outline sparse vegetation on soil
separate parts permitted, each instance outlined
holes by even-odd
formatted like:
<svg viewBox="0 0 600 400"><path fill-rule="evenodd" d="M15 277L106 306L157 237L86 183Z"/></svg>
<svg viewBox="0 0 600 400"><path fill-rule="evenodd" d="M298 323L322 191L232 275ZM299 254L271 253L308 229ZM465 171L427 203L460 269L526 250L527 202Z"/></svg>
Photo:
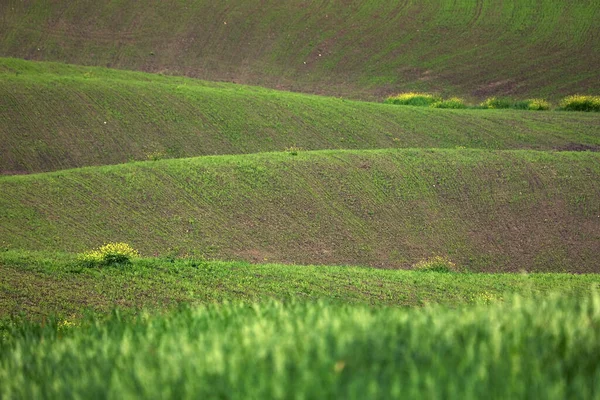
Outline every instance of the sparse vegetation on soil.
<svg viewBox="0 0 600 400"><path fill-rule="evenodd" d="M439 92L445 96L457 96L479 101L492 96L512 96L516 98L547 98L553 102L572 93L594 94L600 86L600 41L597 34L600 11L596 0L567 1L559 0L489 2L468 0L447 1L433 0L369 0L348 4L340 1L308 2L304 0L228 1L201 0L192 2L178 2L161 0L108 2L85 0L49 3L45 0L17 1L0 1L0 55L39 60L64 62L187 76L210 80L250 84L295 91L377 100L401 91Z"/></svg>

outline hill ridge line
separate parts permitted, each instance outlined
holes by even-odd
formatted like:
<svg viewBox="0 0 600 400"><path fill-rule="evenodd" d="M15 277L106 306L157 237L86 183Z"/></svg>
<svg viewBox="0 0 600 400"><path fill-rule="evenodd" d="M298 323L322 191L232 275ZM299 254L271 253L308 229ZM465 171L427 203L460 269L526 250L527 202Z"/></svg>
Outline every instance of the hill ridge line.
<svg viewBox="0 0 600 400"><path fill-rule="evenodd" d="M46 176L56 176L83 171L108 171L120 167L157 165L182 162L209 161L217 161L223 164L239 162L257 161L262 160L266 161L285 162L285 159L269 160L269 156L284 157L290 156L288 160L301 159L305 156L333 156L337 154L364 155L368 156L377 153L411 153L420 152L425 154L438 152L445 153L456 153L465 155L469 153L514 154L526 153L531 154L577 154L582 153L600 159L600 151L541 150L525 149L491 149L469 148L380 148L378 149L330 149L308 150L298 150L298 154L290 154L289 150L238 154L223 154L153 160L142 160L117 164L90 166L25 174L14 174L0 175L0 179Z"/></svg>

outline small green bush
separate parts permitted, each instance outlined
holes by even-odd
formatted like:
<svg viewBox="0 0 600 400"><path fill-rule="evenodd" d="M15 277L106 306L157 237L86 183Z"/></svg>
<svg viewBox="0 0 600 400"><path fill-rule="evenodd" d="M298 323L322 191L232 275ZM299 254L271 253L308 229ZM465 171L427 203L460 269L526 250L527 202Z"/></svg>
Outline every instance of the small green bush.
<svg viewBox="0 0 600 400"><path fill-rule="evenodd" d="M478 108L489 109L506 109L529 110L550 110L550 103L543 99L514 100L509 98L503 97L505 98L490 97L480 104Z"/></svg>
<svg viewBox="0 0 600 400"><path fill-rule="evenodd" d="M131 264L131 260L139 257L139 252L131 247L128 243L108 243L96 249L84 253L80 255L80 260L87 266L104 266L127 265Z"/></svg>
<svg viewBox="0 0 600 400"><path fill-rule="evenodd" d="M525 101L529 104L527 104L527 108L528 110L541 111L549 110L551 108L551 104L547 101L543 99L529 99Z"/></svg>
<svg viewBox="0 0 600 400"><path fill-rule="evenodd" d="M431 104L430 106L434 108L459 109L463 109L467 108L467 106L464 101L463 99L456 97L452 97L452 98L445 100L439 101Z"/></svg>
<svg viewBox="0 0 600 400"><path fill-rule="evenodd" d="M600 112L600 96L573 95L565 98L560 102L560 109L567 111L573 111Z"/></svg>
<svg viewBox="0 0 600 400"><path fill-rule="evenodd" d="M543 99L538 99L516 100L506 97L499 98L495 97L488 98L477 106L467 105L463 99L456 97L445 99L439 96L425 93L409 92L388 97L384 102L388 104L423 106L428 106L434 108L459 109L473 108L486 109L508 109L531 110L548 110L552 107L549 102Z"/></svg>
<svg viewBox="0 0 600 400"><path fill-rule="evenodd" d="M416 271L425 272L439 272L443 273L460 272L460 271L456 264L446 257L439 256L435 256L420 261L413 265L413 269Z"/></svg>
<svg viewBox="0 0 600 400"><path fill-rule="evenodd" d="M407 92L388 97L385 101L385 103L390 104L402 105L423 106L429 106L434 103L444 100L439 96L425 93L411 92Z"/></svg>
<svg viewBox="0 0 600 400"><path fill-rule="evenodd" d="M504 98L490 97L480 104L480 108L487 109L504 109L515 108L515 103L512 99Z"/></svg>
<svg viewBox="0 0 600 400"><path fill-rule="evenodd" d="M146 160L151 161L156 161L161 160L165 158L165 153L164 153L160 151L153 151L151 152L146 154Z"/></svg>
<svg viewBox="0 0 600 400"><path fill-rule="evenodd" d="M302 148L295 145L285 149L286 152L291 155L294 156L298 155L299 152L303 150Z"/></svg>

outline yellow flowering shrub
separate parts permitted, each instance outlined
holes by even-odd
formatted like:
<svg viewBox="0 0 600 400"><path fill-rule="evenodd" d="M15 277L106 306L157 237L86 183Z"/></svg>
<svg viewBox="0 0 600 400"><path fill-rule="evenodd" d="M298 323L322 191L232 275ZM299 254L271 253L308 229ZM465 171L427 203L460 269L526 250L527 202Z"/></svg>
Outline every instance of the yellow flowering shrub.
<svg viewBox="0 0 600 400"><path fill-rule="evenodd" d="M385 101L385 103L392 104L402 105L425 106L429 106L434 103L442 101L442 98L436 95L429 94L425 93L415 92L407 92L388 97Z"/></svg>
<svg viewBox="0 0 600 400"><path fill-rule="evenodd" d="M84 263L92 265L105 265L126 264L130 264L132 259L139 257L139 252L126 243L120 242L110 242L96 249L84 253L80 255L80 258Z"/></svg>
<svg viewBox="0 0 600 400"><path fill-rule="evenodd" d="M600 112L600 96L578 95L573 95L565 98L560 102L560 108L564 110L571 111L593 111Z"/></svg>

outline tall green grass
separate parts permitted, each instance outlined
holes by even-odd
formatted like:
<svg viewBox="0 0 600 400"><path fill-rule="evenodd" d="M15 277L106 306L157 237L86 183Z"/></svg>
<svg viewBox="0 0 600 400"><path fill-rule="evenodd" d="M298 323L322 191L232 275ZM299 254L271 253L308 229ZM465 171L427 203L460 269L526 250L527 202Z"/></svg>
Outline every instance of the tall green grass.
<svg viewBox="0 0 600 400"><path fill-rule="evenodd" d="M477 108L488 109L515 109L520 110L543 111L550 110L552 106L546 99L535 99L517 100L506 97L490 97L481 103Z"/></svg>
<svg viewBox="0 0 600 400"><path fill-rule="evenodd" d="M600 394L600 296L595 293L580 299L557 297L531 299L515 298L486 306L452 309L437 307L413 310L389 309L371 309L360 306L270 302L259 304L234 304L183 309L167 315L141 314L134 319L122 318L117 312L107 319L47 321L45 325L27 324L3 329L0 339L0 396L4 398L134 398L189 399L203 398L256 399L338 398L351 399L428 398L465 399L498 398L509 399L595 399Z"/></svg>

